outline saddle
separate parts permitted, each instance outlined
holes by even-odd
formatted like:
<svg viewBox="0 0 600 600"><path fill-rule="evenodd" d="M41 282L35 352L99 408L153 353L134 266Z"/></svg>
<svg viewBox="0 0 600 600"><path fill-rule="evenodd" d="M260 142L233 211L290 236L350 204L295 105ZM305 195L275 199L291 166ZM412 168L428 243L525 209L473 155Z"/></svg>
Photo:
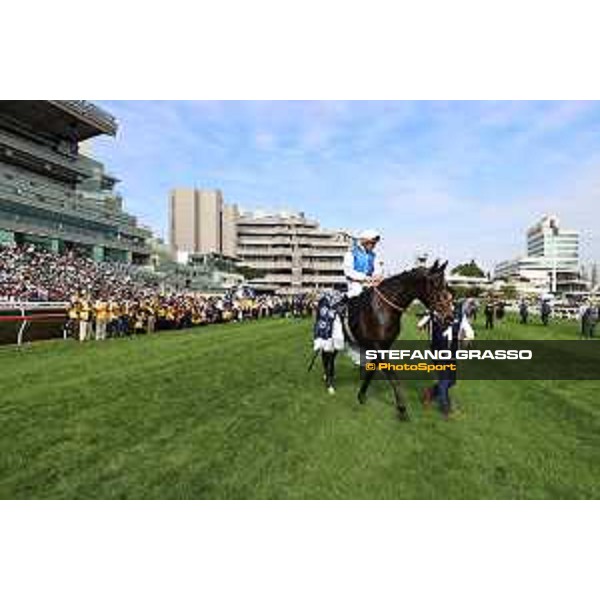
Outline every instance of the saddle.
<svg viewBox="0 0 600 600"><path fill-rule="evenodd" d="M358 321L361 310L369 305L371 300L372 288L366 288L360 295L349 298L345 295L337 307L337 311L340 317L345 337L349 344L355 346L359 346L353 331L357 330Z"/></svg>

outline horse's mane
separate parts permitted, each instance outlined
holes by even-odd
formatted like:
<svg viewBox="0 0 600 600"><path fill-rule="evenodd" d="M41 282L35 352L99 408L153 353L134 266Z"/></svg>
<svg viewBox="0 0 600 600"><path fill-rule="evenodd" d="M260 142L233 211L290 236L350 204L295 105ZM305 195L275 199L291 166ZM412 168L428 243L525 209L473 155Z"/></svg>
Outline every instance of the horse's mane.
<svg viewBox="0 0 600 600"><path fill-rule="evenodd" d="M415 279L419 276L425 276L429 275L429 269L419 266L420 267L415 267L387 277L382 281L380 285L391 285L399 283L404 281L408 279Z"/></svg>
<svg viewBox="0 0 600 600"><path fill-rule="evenodd" d="M427 276L429 271L427 268L421 267L415 267L387 277L381 282L379 289L383 287L389 289L393 292L397 289L398 285L408 280L414 279L420 276ZM371 303L374 292L372 287L368 287L358 296L356 296L353 300L355 308L359 309L368 307Z"/></svg>
<svg viewBox="0 0 600 600"><path fill-rule="evenodd" d="M381 283L378 289L385 293L393 294L398 292L401 285L421 278L431 278L435 276L428 267L418 266L387 277ZM360 310L368 308L371 304L374 293L374 288L368 287L359 295L352 299L355 316Z"/></svg>

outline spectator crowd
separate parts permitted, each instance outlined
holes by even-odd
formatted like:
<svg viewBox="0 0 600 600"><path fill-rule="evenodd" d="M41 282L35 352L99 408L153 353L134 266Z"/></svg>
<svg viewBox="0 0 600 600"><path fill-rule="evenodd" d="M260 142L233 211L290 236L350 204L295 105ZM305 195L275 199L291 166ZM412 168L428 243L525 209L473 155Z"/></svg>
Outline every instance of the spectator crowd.
<svg viewBox="0 0 600 600"><path fill-rule="evenodd" d="M114 263L104 263L70 253L61 255L27 246L23 247L0 247L0 301L17 302L68 302L68 319L64 334L85 341L93 338L101 340L111 337L121 337L139 333L151 334L158 330L179 329L200 325L272 317L299 317L312 314L314 297L307 294L288 296L256 294L244 289L234 290L220 296L185 292L165 292L149 273L137 267Z"/></svg>
<svg viewBox="0 0 600 600"><path fill-rule="evenodd" d="M104 297L117 297L123 300L132 299L152 288L152 282L148 280L149 276L136 267L119 263L97 262L88 257L78 255L73 252L60 254L38 249L31 245L25 246L0 246L0 301L60 302L67 301L75 294L85 294L93 298Z"/></svg>
<svg viewBox="0 0 600 600"><path fill-rule="evenodd" d="M152 333L158 330L177 329L201 325L278 316L304 316L312 314L316 303L316 296L311 294L288 296L254 294L244 290L234 290L225 294L213 295L184 292L167 292L153 273L139 267L120 263L100 262L73 252L61 254L29 246L0 246L0 302L68 302L68 318L65 333L82 341L94 338L120 337L140 333ZM578 307L582 338L594 337L600 311L595 303L584 301ZM488 298L484 302L485 329L493 329L495 321L502 320L505 310L504 302ZM464 301L462 311L470 321L476 322L479 304L473 297ZM548 326L553 310L551 304L546 299L540 304L539 314L543 324ZM530 305L522 298L517 307L521 324L529 324Z"/></svg>

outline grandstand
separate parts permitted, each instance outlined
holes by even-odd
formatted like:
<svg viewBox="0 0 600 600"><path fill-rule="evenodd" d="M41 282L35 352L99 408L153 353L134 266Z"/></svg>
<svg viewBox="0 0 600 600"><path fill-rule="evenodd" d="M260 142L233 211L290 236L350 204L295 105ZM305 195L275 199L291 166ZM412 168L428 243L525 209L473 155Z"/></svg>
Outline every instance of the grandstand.
<svg viewBox="0 0 600 600"><path fill-rule="evenodd" d="M71 250L99 261L109 261L140 264L146 264L150 256L149 240L151 232L138 224L135 218L124 212L121 198L113 190L118 180L106 172L102 164L80 153L78 144L100 135L116 135L117 123L114 117L89 102L81 101L37 101L0 101L0 244L32 244L46 248L58 253Z"/></svg>

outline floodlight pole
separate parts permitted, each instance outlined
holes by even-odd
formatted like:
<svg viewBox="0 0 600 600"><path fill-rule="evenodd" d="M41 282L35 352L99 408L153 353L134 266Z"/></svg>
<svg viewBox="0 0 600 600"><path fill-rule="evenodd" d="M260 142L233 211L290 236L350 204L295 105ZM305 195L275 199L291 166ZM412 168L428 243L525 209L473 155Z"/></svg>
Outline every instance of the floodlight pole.
<svg viewBox="0 0 600 600"><path fill-rule="evenodd" d="M556 243L558 231L554 226L552 229L553 251L553 261L552 284L552 293L556 295L557 287L557 254Z"/></svg>

